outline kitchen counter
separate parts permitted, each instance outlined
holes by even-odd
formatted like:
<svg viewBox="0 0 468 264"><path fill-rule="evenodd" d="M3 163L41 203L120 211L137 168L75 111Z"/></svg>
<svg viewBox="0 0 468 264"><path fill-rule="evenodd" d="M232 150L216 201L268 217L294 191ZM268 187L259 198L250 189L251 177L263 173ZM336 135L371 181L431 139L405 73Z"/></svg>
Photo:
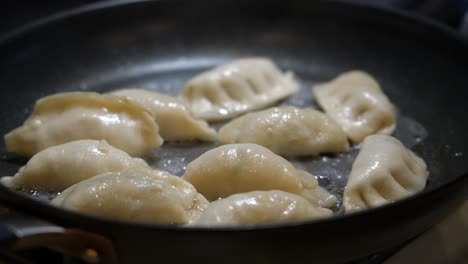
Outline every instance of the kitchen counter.
<svg viewBox="0 0 468 264"><path fill-rule="evenodd" d="M468 200L460 208L434 227L413 241L382 264L411 264L415 263L428 264L468 264Z"/></svg>

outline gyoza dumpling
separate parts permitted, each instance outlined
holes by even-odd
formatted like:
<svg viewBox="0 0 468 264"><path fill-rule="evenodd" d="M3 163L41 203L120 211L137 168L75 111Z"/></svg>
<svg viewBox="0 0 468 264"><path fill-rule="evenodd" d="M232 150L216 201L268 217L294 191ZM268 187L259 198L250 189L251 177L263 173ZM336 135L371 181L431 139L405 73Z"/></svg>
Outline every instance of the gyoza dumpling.
<svg viewBox="0 0 468 264"><path fill-rule="evenodd" d="M157 171L145 168L134 168L125 171L105 173L76 184L67 189L52 201L55 205L84 213L121 219L174 224L184 224L194 219L198 218L209 202L189 183L164 171Z"/></svg>
<svg viewBox="0 0 468 264"><path fill-rule="evenodd" d="M143 156L162 144L162 139L158 133L158 126L153 119L150 113L142 106L127 99L111 95L103 95L91 92L68 92L48 96L37 101L33 112L21 127L15 129L5 136L7 150L26 156L31 156L49 147L76 140L85 139L106 140L109 144L122 150L133 156Z"/></svg>
<svg viewBox="0 0 468 264"><path fill-rule="evenodd" d="M301 195L314 204L318 206L330 207L336 205L336 197L330 194L324 189L319 186L315 177L307 172L294 168L294 166L282 157L261 146L254 144L229 144L207 151L188 165L183 178L194 185L201 194L211 201L229 196L233 194L261 190L281 190Z"/></svg>
<svg viewBox="0 0 468 264"><path fill-rule="evenodd" d="M44 191L55 192L62 191L74 184L102 173L108 172L121 171L136 166L148 166L145 161L139 158L133 158L123 151L109 145L106 141L88 140L80 140L66 143L48 148L39 152L31 158L25 166L21 168L15 176L1 178L1 182L10 187L19 189L25 188Z"/></svg>
<svg viewBox="0 0 468 264"><path fill-rule="evenodd" d="M147 107L153 114L155 116L155 120L159 127L159 132L163 139L167 141L186 140L192 140L196 139L200 140L213 141L216 137L216 131L208 126L207 121L194 119L188 108L182 100L168 95L141 89L124 89L120 90L114 91L111 94L128 98Z"/></svg>
<svg viewBox="0 0 468 264"><path fill-rule="evenodd" d="M385 135L373 135L367 137L363 142L359 153L353 165L344 194L344 204L346 212L364 209L381 205L401 199L424 189L428 175L425 162L395 138Z"/></svg>
<svg viewBox="0 0 468 264"><path fill-rule="evenodd" d="M314 219L332 215L331 210L314 206L304 198L300 196L282 191L274 190L272 191L256 191L245 193L237 194L210 203L202 215L190 225L211 226L248 225L265 224Z"/></svg>
<svg viewBox="0 0 468 264"><path fill-rule="evenodd" d="M264 58L244 58L222 65L198 75L187 83L182 91L181 96L189 105L195 116L203 119L212 121L228 119L249 111L263 108L298 91L298 84L294 79L292 73L283 73L275 66L271 60Z"/></svg>
<svg viewBox="0 0 468 264"><path fill-rule="evenodd" d="M255 143L265 147L280 155L294 156L307 155L317 155L321 153L334 153L347 151L349 146L347 137L338 124L324 114L318 111L310 109L304 109L289 106L283 107L272 108L258 112L250 113L233 120L221 128L219 132L219 140L220 144L238 143Z"/></svg>
<svg viewBox="0 0 468 264"><path fill-rule="evenodd" d="M329 82L316 86L313 90L313 94L320 105L330 117L334 119L343 129L350 139L355 143L359 143L367 136L373 134L391 134L394 130L396 121L394 108L380 87L376 80L366 73L359 71L351 71L341 75Z"/></svg>

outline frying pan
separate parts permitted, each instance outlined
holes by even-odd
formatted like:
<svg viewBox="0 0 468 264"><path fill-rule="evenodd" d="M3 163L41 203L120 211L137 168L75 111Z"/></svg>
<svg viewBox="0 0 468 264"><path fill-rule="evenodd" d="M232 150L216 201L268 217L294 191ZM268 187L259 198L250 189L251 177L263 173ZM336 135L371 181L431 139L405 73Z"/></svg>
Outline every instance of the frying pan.
<svg viewBox="0 0 468 264"><path fill-rule="evenodd" d="M0 40L0 83L2 88L0 101L1 135L22 124L38 98L52 93L75 90L105 91L125 87L141 87L176 94L187 79L199 72L215 65L238 57L265 56L272 58L281 68L294 71L308 91L314 83L327 80L345 71L358 68L369 72L379 80L388 96L398 108L399 120L396 136L403 140L415 137L410 147L426 160L430 174L427 188L421 193L407 199L377 208L347 215L340 215L327 219L278 225L211 229L189 228L106 219L59 209L29 195L0 186L0 203L32 217L19 220L12 215L2 218L0 241L3 249L47 246L96 261L127 263L152 263L168 261L175 263L198 260L210 263L285 263L303 261L322 263L338 263L352 260L395 245L414 237L432 226L453 210L468 196L468 164L465 157L468 153L468 142L465 138L467 125L468 44L455 33L439 25L395 11L340 2L320 1L270 1L144 1L99 4L78 9L43 20L11 33ZM0 175L13 175L26 160L7 153L1 145ZM414 136L401 116L417 121L420 133Z"/></svg>

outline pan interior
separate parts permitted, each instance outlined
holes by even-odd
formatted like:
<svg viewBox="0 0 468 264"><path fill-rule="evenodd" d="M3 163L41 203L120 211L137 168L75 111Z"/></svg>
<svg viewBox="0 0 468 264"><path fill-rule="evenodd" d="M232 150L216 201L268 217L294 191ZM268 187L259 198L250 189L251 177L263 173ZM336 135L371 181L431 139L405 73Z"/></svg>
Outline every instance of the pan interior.
<svg viewBox="0 0 468 264"><path fill-rule="evenodd" d="M406 27L367 16L359 18L359 10L343 10L334 13L326 9L299 9L293 1L282 8L271 5L271 10L243 9L242 5L220 8L212 16L196 17L189 13L190 6L181 9L169 4L146 4L144 10L135 5L131 8L116 7L65 19L49 24L0 45L0 81L2 88L0 115L3 124L0 128L1 135L22 124L31 111L35 100L53 93L77 90L106 92L113 89L138 87L176 95L188 79L212 66L237 58L251 56L263 56L271 58L284 70L293 71L301 85L301 92L277 104L317 108L310 91L314 84L325 81L347 70L358 69L367 71L380 82L385 92L398 109L398 124L394 135L426 161L430 174L427 189L436 188L468 171L468 165L461 162L468 149L467 143L463 140L466 124L462 122L463 98L467 81L468 63L460 58L467 54L466 47L451 39L444 42L445 34L422 26ZM358 150L358 145L348 153L338 155L290 159L295 166L318 176L320 184L340 198L353 162ZM163 169L177 175L183 174L186 165L205 151L217 145L207 143L166 144L154 151L148 161L154 168ZM27 160L6 152L3 141L0 150L0 175L13 175ZM119 26L110 22L97 22L105 12L108 21L122 21ZM51 197L32 193L37 197L46 199ZM353 16L343 15L355 11ZM217 129L223 124L213 124Z"/></svg>

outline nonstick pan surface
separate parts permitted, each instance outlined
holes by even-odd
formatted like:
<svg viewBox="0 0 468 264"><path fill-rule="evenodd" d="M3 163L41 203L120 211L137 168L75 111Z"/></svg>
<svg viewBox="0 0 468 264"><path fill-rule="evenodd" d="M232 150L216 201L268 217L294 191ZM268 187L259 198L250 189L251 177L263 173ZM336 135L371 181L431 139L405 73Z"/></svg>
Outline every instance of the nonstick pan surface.
<svg viewBox="0 0 468 264"><path fill-rule="evenodd" d="M426 161L430 175L426 190L416 196L395 204L343 217L340 208L335 208L337 218L287 225L252 228L208 230L198 229L180 229L167 226L131 223L82 215L50 207L42 196L13 192L1 187L0 199L5 204L64 226L76 227L106 235L114 240L122 261L156 259L156 255L163 259L183 260L195 257L210 261L221 256L229 256L228 261L245 261L249 256L258 262L269 263L317 255L323 261L339 261L361 256L408 239L436 223L466 197L468 144L465 138L466 128L468 69L468 49L466 43L452 32L432 23L390 11L338 2L262 1L257 2L239 1L214 2L144 1L81 9L40 22L4 37L0 43L0 116L2 123L0 134L4 134L23 123L38 98L57 92L87 90L103 92L120 88L139 87L176 95L187 80L202 71L221 63L241 57L262 56L271 58L284 70L292 70L301 84L301 92L278 104L318 108L310 92L314 84L328 80L345 71L359 69L367 71L380 82L385 92L398 109L398 124L394 135ZM340 198L357 151L357 145L348 154L310 158L290 158L294 165L317 175L320 183ZM186 164L216 144L166 144L147 159L153 167L167 170L176 175L183 174ZM6 152L3 142L0 149L0 175L13 175L26 160ZM185 252L180 255L169 244Z"/></svg>

